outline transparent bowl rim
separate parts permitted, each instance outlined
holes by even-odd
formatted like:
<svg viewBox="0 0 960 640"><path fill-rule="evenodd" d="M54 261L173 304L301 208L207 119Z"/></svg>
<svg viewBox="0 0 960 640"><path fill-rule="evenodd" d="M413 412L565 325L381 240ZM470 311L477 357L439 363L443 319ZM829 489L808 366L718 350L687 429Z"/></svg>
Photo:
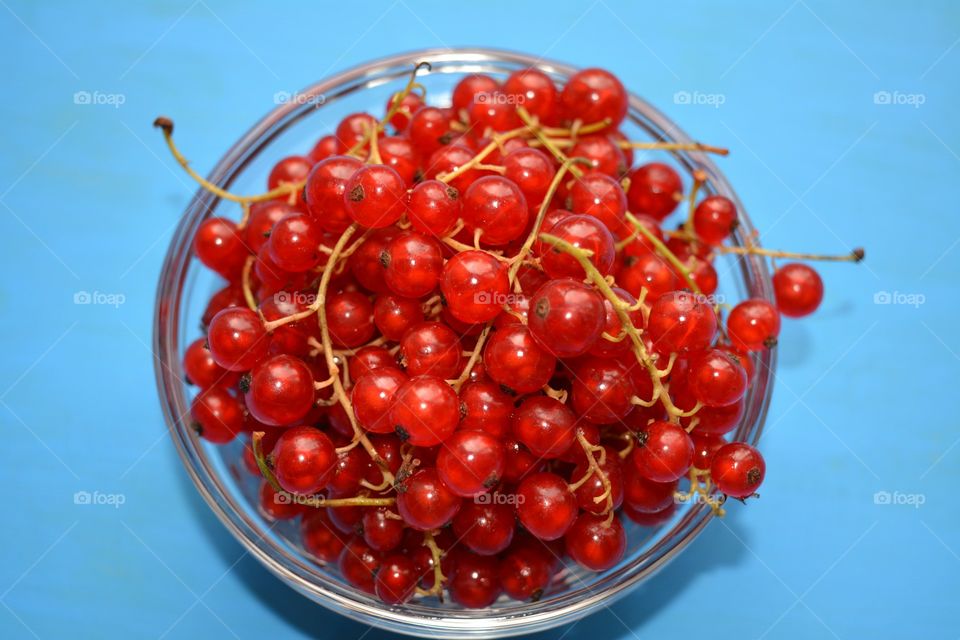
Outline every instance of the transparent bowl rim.
<svg viewBox="0 0 960 640"><path fill-rule="evenodd" d="M320 604L347 617L396 632L433 637L499 637L545 630L580 618L610 604L661 569L701 532L714 515L704 504L694 506L646 552L630 564L615 571L601 589L551 607L552 599L519 608L508 615L485 615L481 612L419 611L385 606L369 598L357 598L355 593L316 572L305 559L294 556L270 538L262 523L250 517L224 486L189 424L189 403L183 386L180 359L180 313L190 269L197 268L191 258L190 245L198 224L214 210L219 199L200 188L193 197L175 231L163 265L157 291L154 331L155 371L163 412L175 448L197 489L211 509L249 553L290 586ZM324 79L298 93L303 98L322 96L352 84L400 78L418 61L431 62L435 72L460 72L472 66L494 65L535 66L549 73L569 78L578 68L518 52L484 48L424 49L382 58L349 69ZM242 136L216 165L207 178L215 184L229 185L262 146L317 105L314 101L303 99L279 105ZM755 380L736 439L755 444L759 440L772 393L775 349L759 354ZM697 152L673 152L674 159L689 172L696 166L709 174L706 192L724 195L736 203L740 222L733 241L738 244L753 234L753 227L733 188L708 155ZM631 92L629 118L657 139L688 143L694 141L657 109ZM753 255L740 259L740 270L747 295L774 300L766 262Z"/></svg>

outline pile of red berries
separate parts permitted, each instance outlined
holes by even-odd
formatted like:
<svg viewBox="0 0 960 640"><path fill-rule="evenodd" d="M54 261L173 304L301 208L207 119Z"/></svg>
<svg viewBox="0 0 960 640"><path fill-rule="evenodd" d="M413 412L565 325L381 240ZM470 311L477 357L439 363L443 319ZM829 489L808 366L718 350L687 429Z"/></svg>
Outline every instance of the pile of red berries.
<svg viewBox="0 0 960 640"><path fill-rule="evenodd" d="M405 88L390 98L383 119L362 112L346 117L306 155L283 158L272 168L264 195L237 196L198 179L221 197L241 204L240 222L218 217L204 220L193 243L196 257L228 282L212 297L202 320L207 334L187 347L183 363L187 378L200 389L191 406L197 433L215 444L249 436L244 459L249 472L262 477L261 508L270 519L302 518L302 545L318 561L338 564L345 580L393 605L419 594L449 597L465 607L487 607L502 594L518 600L538 599L549 588L565 554L587 570L604 571L619 564L627 545L622 517L649 527L669 520L679 502L697 497L719 512L726 497L752 497L764 479L765 462L755 447L725 439L742 417L757 352L775 346L782 316L811 314L823 298L823 284L816 271L801 263L783 264L773 276L777 303L751 298L731 307L717 303L715 256L726 253L789 256L757 248L749 237L741 247L724 245L739 220L734 202L718 194L698 199L707 178L697 171L688 197L676 170L659 162L631 168L637 148L726 153L709 145L631 142L617 129L628 112L628 94L614 75L595 68L576 73L562 88L538 69L522 69L500 82L484 75L468 75L454 88L451 107L430 106L414 72ZM187 166L172 140L172 121L157 119L176 158ZM687 218L670 230L661 225L683 202Z"/></svg>

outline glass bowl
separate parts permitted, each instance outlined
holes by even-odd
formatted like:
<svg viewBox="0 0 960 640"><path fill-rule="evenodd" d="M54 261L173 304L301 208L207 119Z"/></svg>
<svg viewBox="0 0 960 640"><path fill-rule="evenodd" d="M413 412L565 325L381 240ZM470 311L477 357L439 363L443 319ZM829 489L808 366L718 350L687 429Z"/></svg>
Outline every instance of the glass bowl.
<svg viewBox="0 0 960 640"><path fill-rule="evenodd" d="M189 475L211 509L242 545L280 579L309 598L342 615L395 632L434 638L500 637L540 631L573 621L612 604L658 572L700 533L713 516L705 504L681 504L669 522L655 528L642 528L627 521L628 549L621 563L604 573L583 572L572 566L563 570L552 588L538 602L518 602L502 598L487 609L469 610L432 599L392 607L342 581L337 571L311 558L299 545L296 525L288 522L272 523L257 507L257 480L241 468L242 441L216 447L198 438L190 426L189 402L194 391L185 382L180 358L188 343L200 335L199 319L210 293L218 287L217 277L191 257L191 241L200 223L211 214L239 218L239 209L200 189L185 210L166 255L157 292L154 341L158 388L170 435ZM518 53L485 49L419 50L352 68L294 94L278 93L273 99L279 105L233 145L208 176L210 181L239 193L262 193L271 165L286 155L306 153L320 136L331 132L342 117L355 111L381 112L390 94L400 87L416 62L428 61L433 69L418 76L432 103L449 104L450 91L463 74L480 72L503 78L515 69L536 66L562 85L576 68ZM733 242L739 244L754 230L729 182L703 152L638 152L639 160L664 158L683 170L688 184L694 167L703 169L709 177L705 192L725 195L736 203L740 220ZM772 287L765 262L754 256L718 258L718 269L728 282L718 293L728 298L761 297L772 300ZM773 351L757 355L755 379L747 397L744 416L733 437L754 444L760 436L772 390ZM690 138L657 109L631 93L629 115L622 128L630 139L691 142Z"/></svg>

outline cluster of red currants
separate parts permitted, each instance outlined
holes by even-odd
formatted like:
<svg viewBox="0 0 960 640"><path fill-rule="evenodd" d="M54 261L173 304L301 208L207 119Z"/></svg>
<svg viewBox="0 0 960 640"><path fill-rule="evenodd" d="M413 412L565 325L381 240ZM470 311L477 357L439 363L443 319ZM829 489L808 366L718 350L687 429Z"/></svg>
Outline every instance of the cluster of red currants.
<svg viewBox="0 0 960 640"><path fill-rule="evenodd" d="M687 198L677 171L659 162L631 168L638 148L726 153L710 146L629 141L618 129L628 111L628 95L616 77L597 68L580 71L561 88L540 70L523 68L501 83L484 75L468 75L455 87L450 107L428 106L415 70L405 88L390 98L383 119L362 112L345 118L306 155L283 158L272 168L266 194L239 197L193 176L223 198L241 204L241 222L218 217L204 220L193 242L196 257L229 283L212 297L203 318L207 334L187 347L182 367L199 390L191 409L199 435L218 444L249 433L244 460L250 472L262 477L261 508L271 519L302 518L303 547L322 562L337 563L346 581L395 605L418 594L448 596L465 607L487 607L501 595L531 601L548 590L565 554L587 570L604 571L620 563L628 544L621 516L647 527L666 522L682 500L698 497L720 512L724 499L753 496L764 478L765 462L754 446L725 439L741 419L758 352L775 345L782 316L803 316L817 309L824 289L817 272L799 261L781 266L774 275L776 303L750 298L731 308L715 303L718 275L712 260L721 253L775 255L752 244L724 245L738 223L734 202L720 195L696 198L708 181L698 171ZM674 231L661 225L685 200L689 215ZM187 166L172 140L172 121L157 119L175 156Z"/></svg>

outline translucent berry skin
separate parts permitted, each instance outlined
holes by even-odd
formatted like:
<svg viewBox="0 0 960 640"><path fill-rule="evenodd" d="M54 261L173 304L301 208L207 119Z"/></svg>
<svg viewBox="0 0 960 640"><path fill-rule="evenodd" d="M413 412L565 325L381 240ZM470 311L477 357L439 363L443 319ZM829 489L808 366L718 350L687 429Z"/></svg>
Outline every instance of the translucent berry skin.
<svg viewBox="0 0 960 640"><path fill-rule="evenodd" d="M397 367L397 362L393 355L384 347L376 345L368 345L357 350L353 356L349 358L348 363L349 374L352 380L356 381L365 375L377 369L385 367Z"/></svg>
<svg viewBox="0 0 960 640"><path fill-rule="evenodd" d="M661 297L677 289L679 281L671 265L657 254L649 253L632 258L628 257L626 261L628 265L622 270L617 279L621 286L634 296L639 297L643 289L647 289L646 301L655 302Z"/></svg>
<svg viewBox="0 0 960 640"><path fill-rule="evenodd" d="M579 462L570 477L572 483L576 483L590 473L590 478L575 491L578 504L583 511L598 514L605 513L609 501L605 498L599 502L595 499L604 495L606 491L602 479L596 474L591 471L587 461ZM598 463L602 472L606 475L611 488L610 496L613 500L613 508L617 509L622 505L624 494L624 487L623 474L619 457L616 450L608 447L605 454L603 463Z"/></svg>
<svg viewBox="0 0 960 640"><path fill-rule="evenodd" d="M744 498L754 494L761 484L765 476L765 462L760 452L753 447L744 443L730 443L717 450L713 457L711 465L711 478L722 492L731 497Z"/></svg>
<svg viewBox="0 0 960 640"><path fill-rule="evenodd" d="M549 122L554 115L559 93L552 79L546 74L538 69L528 68L515 71L503 82L502 91L505 95L512 97L515 104L521 104L532 115L543 121Z"/></svg>
<svg viewBox="0 0 960 640"><path fill-rule="evenodd" d="M292 424L303 418L313 406L315 397L314 382L310 368L300 359L286 355L278 355L261 362L251 371L249 389L245 395L246 406L251 415L262 423L272 426L280 426Z"/></svg>
<svg viewBox="0 0 960 640"><path fill-rule="evenodd" d="M703 434L699 434L694 431L691 435L694 445L694 455L693 466L700 470L709 470L716 453L721 448L727 444L722 435Z"/></svg>
<svg viewBox="0 0 960 640"><path fill-rule="evenodd" d="M397 131L403 131L408 126L411 115L421 108L423 104L422 98L415 93L410 92L402 98L397 106L397 110L391 118L389 122ZM384 109L384 113L389 112L395 105L395 100L400 96L399 92L394 94L388 99Z"/></svg>
<svg viewBox="0 0 960 640"><path fill-rule="evenodd" d="M403 555L395 554L385 559L380 565L375 577L375 593L383 602L389 605L396 605L407 601L414 595L419 577L419 573L413 560Z"/></svg>
<svg viewBox="0 0 960 640"><path fill-rule="evenodd" d="M372 338L375 331L375 326L373 322L373 307L366 295L356 291L347 291L330 296L322 311L326 316L330 337L335 346L347 348L357 347L367 342Z"/></svg>
<svg viewBox="0 0 960 640"><path fill-rule="evenodd" d="M374 322L377 328L383 336L392 341L399 341L409 328L423 321L424 316L421 302L418 300L390 294L382 294L377 296L374 305Z"/></svg>
<svg viewBox="0 0 960 640"><path fill-rule="evenodd" d="M356 171L347 181L344 192L344 207L353 221L365 228L383 228L391 225L400 219L406 210L406 183L396 170L386 165L365 165Z"/></svg>
<svg viewBox="0 0 960 640"><path fill-rule="evenodd" d="M237 280L241 272L244 263L249 253L234 222L223 218L211 218L204 221L198 230L194 239L193 246L194 255L206 266L215 271L228 280Z"/></svg>
<svg viewBox="0 0 960 640"><path fill-rule="evenodd" d="M670 482L678 479L686 473L693 461L694 449L692 440L683 428L673 423L662 421L652 423L638 433L638 445L631 457L637 471L642 477L655 482Z"/></svg>
<svg viewBox="0 0 960 640"><path fill-rule="evenodd" d="M257 202L250 205L250 215L246 224L241 233L247 249L250 253L257 253L270 235L276 222L288 215L296 211L285 202L274 200L269 201Z"/></svg>
<svg viewBox="0 0 960 640"><path fill-rule="evenodd" d="M623 557L626 547L626 535L619 517L606 524L607 515L597 515L589 513L582 513L565 536L566 551L578 564L592 571L605 571L615 566Z"/></svg>
<svg viewBox="0 0 960 640"><path fill-rule="evenodd" d="M329 157L337 154L337 141L335 135L328 135L320 138L309 153L308 156L312 162L317 163Z"/></svg>
<svg viewBox="0 0 960 640"><path fill-rule="evenodd" d="M306 203L308 211L325 230L338 233L343 231L352 223L346 208L344 197L349 179L364 164L356 158L345 156L331 156L316 164L310 174L305 185Z"/></svg>
<svg viewBox="0 0 960 640"><path fill-rule="evenodd" d="M700 202L694 210L693 219L694 230L698 238L711 245L719 245L728 237L737 224L737 213L736 208L732 201L723 196L714 195L706 198Z"/></svg>
<svg viewBox="0 0 960 640"><path fill-rule="evenodd" d="M242 407L239 401L224 388L219 386L214 386L204 390L194 398L191 404L191 417L198 426L201 437L211 442L222 444L232 441L237 434L243 430L244 422L244 416Z"/></svg>
<svg viewBox="0 0 960 640"><path fill-rule="evenodd" d="M521 147L510 152L504 157L503 162L506 178L516 183L524 195L529 205L537 208L543 200L555 175L555 169L549 157L541 150L525 147Z"/></svg>
<svg viewBox="0 0 960 640"><path fill-rule="evenodd" d="M462 348L459 337L449 326L438 322L422 322L410 328L404 335L400 342L400 352L408 375L415 376L428 374L443 379L454 379L460 374L462 359Z"/></svg>
<svg viewBox="0 0 960 640"><path fill-rule="evenodd" d="M512 505L478 501L466 500L453 520L453 532L459 543L465 545L472 551L480 555L490 556L501 552L508 548L514 536L515 526L515 514Z"/></svg>
<svg viewBox="0 0 960 640"><path fill-rule="evenodd" d="M716 314L706 302L689 291L675 291L659 297L652 306L647 330L652 341L653 348L660 353L667 354L677 352L702 350L710 346L715 336L717 328Z"/></svg>
<svg viewBox="0 0 960 640"><path fill-rule="evenodd" d="M383 164L395 170L402 179L405 187L411 187L415 183L420 162L419 155L408 137L390 136L380 139L379 148Z"/></svg>
<svg viewBox="0 0 960 640"><path fill-rule="evenodd" d="M512 428L514 436L520 440L529 451L539 458L551 459L558 458L568 451L576 440L576 416L566 405L553 398L538 395L526 398L513 415Z"/></svg>
<svg viewBox="0 0 960 640"><path fill-rule="evenodd" d="M514 439L509 439L505 441L506 460L503 481L508 484L516 484L532 473L540 472L544 466L544 460L530 452L522 443Z"/></svg>
<svg viewBox="0 0 960 640"><path fill-rule="evenodd" d="M207 335L207 341L210 352L217 364L229 371L248 371L266 354L269 342L261 321L256 313L245 307L231 307L220 311L211 320Z"/></svg>
<svg viewBox="0 0 960 640"><path fill-rule="evenodd" d="M631 341L627 338L615 343L600 336L589 350L592 355L608 358L624 354L631 350ZM604 309L604 323L601 333L605 333L613 337L620 337L623 332L623 326L617 313L610 301L604 297L603 301ZM629 305L635 305L637 300L627 291L618 287L613 287L612 290L617 297ZM639 309L627 313L636 327L643 327L643 313Z"/></svg>
<svg viewBox="0 0 960 640"><path fill-rule="evenodd" d="M291 156L284 158L275 165L269 174L267 184L268 190L273 190L285 184L289 184L298 183L306 179L313 166L313 162L309 158L301 156Z"/></svg>
<svg viewBox="0 0 960 640"><path fill-rule="evenodd" d="M593 216L602 222L613 235L620 236L626 236L629 232L625 226L625 216L627 209L627 199L618 181L614 178L608 175L594 171L586 174L581 178L575 181L570 191L571 208L575 213Z"/></svg>
<svg viewBox="0 0 960 640"><path fill-rule="evenodd" d="M464 385L460 392L460 411L462 417L459 428L469 430L479 429L485 431L498 438L503 438L509 433L511 416L514 410L512 398L500 389L499 386L489 381L476 381Z"/></svg>
<svg viewBox="0 0 960 640"><path fill-rule="evenodd" d="M640 214L644 214L661 221L674 211L682 198L682 184L679 174L670 166L660 163L650 163L637 168L630 175L630 186L627 193L628 204L631 211Z"/></svg>
<svg viewBox="0 0 960 640"><path fill-rule="evenodd" d="M325 509L316 509L302 519L300 531L303 545L308 553L324 562L336 562L345 545L345 538L330 522Z"/></svg>
<svg viewBox="0 0 960 640"><path fill-rule="evenodd" d="M422 108L415 112L408 127L408 135L422 157L428 157L442 146L449 143L451 138L451 115L447 112L438 108L428 106Z"/></svg>
<svg viewBox="0 0 960 640"><path fill-rule="evenodd" d="M747 387L747 377L746 372L735 357L719 349L710 349L695 357L690 365L687 381L695 398L705 405L711 407L716 407L730 405L743 397Z"/></svg>
<svg viewBox="0 0 960 640"><path fill-rule="evenodd" d="M271 231L269 247L271 257L276 264L284 270L290 272L301 272L309 270L318 265L322 258L319 248L322 238L322 231L319 225L309 216L299 213L294 213L285 217L276 223Z"/></svg>
<svg viewBox="0 0 960 640"><path fill-rule="evenodd" d="M339 570L349 584L369 593L375 593L375 577L381 565L383 555L369 547L361 538L355 538L346 544L339 558Z"/></svg>
<svg viewBox="0 0 960 640"><path fill-rule="evenodd" d="M455 318L467 323L488 322L500 314L510 286L506 264L487 252L473 250L460 252L451 258L444 266L440 283L440 288L449 309Z"/></svg>
<svg viewBox="0 0 960 640"><path fill-rule="evenodd" d="M628 105L628 96L624 87L614 75L602 69L589 68L578 72L570 77L563 89L560 97L564 118L571 120L578 118L585 123L594 123L608 119L612 122L606 130L616 129L626 116Z"/></svg>
<svg viewBox="0 0 960 640"><path fill-rule="evenodd" d="M733 345L742 351L758 351L775 346L780 329L780 317L776 308L766 300L753 298L741 302L735 306L728 316L727 323L728 334Z"/></svg>
<svg viewBox="0 0 960 640"><path fill-rule="evenodd" d="M497 246L505 245L519 237L527 226L529 215L527 203L522 191L515 183L501 176L494 175L480 178L470 185L463 197L462 216L467 229L472 233L477 229L482 230L481 242L488 245Z"/></svg>
<svg viewBox="0 0 960 640"><path fill-rule="evenodd" d="M569 491L566 481L558 475L546 472L541 472L526 477L517 488L517 514L520 521L529 532L541 540L555 540L563 537L577 518L578 508L576 497Z"/></svg>
<svg viewBox="0 0 960 640"><path fill-rule="evenodd" d="M409 526L421 531L429 531L443 526L455 516L461 505L461 498L456 495L441 481L436 468L425 468L415 473L405 481L397 495L397 506L399 513Z"/></svg>
<svg viewBox="0 0 960 640"><path fill-rule="evenodd" d="M451 98L454 111L469 110L470 105L475 101L478 94L489 94L499 90L499 85L498 81L487 75L481 74L471 74L464 77L458 82L453 91Z"/></svg>
<svg viewBox="0 0 960 640"><path fill-rule="evenodd" d="M512 392L523 395L541 389L553 376L556 366L556 358L538 345L526 327L522 325L510 325L491 333L484 349L484 362L488 374L493 380Z"/></svg>
<svg viewBox="0 0 960 640"><path fill-rule="evenodd" d="M432 292L438 285L442 269L443 261L441 249L436 240L422 234L407 231L400 234L389 242L384 253L381 254L381 262L385 269L385 280L390 289L398 295L411 298L419 298Z"/></svg>
<svg viewBox="0 0 960 640"><path fill-rule="evenodd" d="M499 568L499 577L504 592L511 598L522 601L536 601L548 587L553 577L552 554L541 543L530 539L525 539L520 543L512 545L500 559Z"/></svg>
<svg viewBox="0 0 960 640"><path fill-rule="evenodd" d="M279 484L287 492L298 495L313 495L328 484L337 458L333 445L328 436L316 428L308 426L298 426L284 431L274 446L271 455L274 473Z"/></svg>
<svg viewBox="0 0 960 640"><path fill-rule="evenodd" d="M549 281L537 290L530 300L529 330L538 343L558 358L569 358L584 354L594 346L604 328L606 321L606 314L602 297L589 285L570 279L557 279Z"/></svg>
<svg viewBox="0 0 960 640"><path fill-rule="evenodd" d="M610 135L589 135L580 137L568 153L568 157L581 157L589 160L591 169L615 178L622 176L626 171L629 165L623 152ZM624 210L626 206L624 195Z"/></svg>
<svg viewBox="0 0 960 640"><path fill-rule="evenodd" d="M370 547L378 551L385 552L391 551L399 547L403 540L405 528L403 521L391 516L391 512L385 507L367 509L363 515L361 522L364 540Z"/></svg>
<svg viewBox="0 0 960 640"><path fill-rule="evenodd" d="M498 570L496 558L481 556L462 549L457 555L455 560L456 564L447 586L452 600L463 607L472 608L482 608L490 606L499 596L501 591L498 578Z"/></svg>
<svg viewBox="0 0 960 640"><path fill-rule="evenodd" d="M613 424L627 416L634 408L631 399L637 391L635 376L629 375L630 370L624 362L613 359L604 359L591 356L579 361L575 364L571 397L572 404L576 413L589 421L598 424Z"/></svg>
<svg viewBox="0 0 960 640"><path fill-rule="evenodd" d="M636 511L644 513L656 513L675 504L675 493L678 487L678 480L662 483L646 479L628 464L623 470L624 492L624 503Z"/></svg>
<svg viewBox="0 0 960 640"><path fill-rule="evenodd" d="M803 263L788 263L779 267L773 275L773 283L777 306L781 314L794 318L810 315L817 309L822 301L824 293L824 286L821 277L814 269Z"/></svg>
<svg viewBox="0 0 960 640"><path fill-rule="evenodd" d="M443 379L427 375L412 378L406 382L395 392L394 401L389 414L390 420L401 439L409 442L415 446L431 447L439 444L448 438L455 430L459 421L459 401L456 393Z"/></svg>
<svg viewBox="0 0 960 640"><path fill-rule="evenodd" d="M445 440L437 455L436 464L441 479L452 492L458 496L471 498L488 492L498 484L502 476L505 462L505 453L502 442L487 432L478 430L469 431L459 430Z"/></svg>
<svg viewBox="0 0 960 640"><path fill-rule="evenodd" d="M438 180L427 180L418 184L408 196L408 216L413 229L421 233L441 237L453 229L461 213L461 206L460 194L457 189Z"/></svg>
<svg viewBox="0 0 960 640"><path fill-rule="evenodd" d="M358 423L366 430L375 433L393 433L394 425L389 418L389 413L396 390L409 379L405 373L394 367L381 367L357 379L351 392L351 399L354 413Z"/></svg>
<svg viewBox="0 0 960 640"><path fill-rule="evenodd" d="M368 291L379 294L392 293L384 278L384 271L383 254L390 241L399 235L400 231L395 227L387 227L383 229L371 231L354 252L347 260L351 273L359 284Z"/></svg>
<svg viewBox="0 0 960 640"><path fill-rule="evenodd" d="M202 389L206 389L218 384L228 387L233 385L237 379L237 374L228 371L216 363L206 344L206 338L199 338L189 345L184 355L183 364L184 372L188 380Z"/></svg>
<svg viewBox="0 0 960 640"><path fill-rule="evenodd" d="M611 273L615 257L615 241L607 227L595 217L584 215L568 215L549 228L548 233L568 242L575 247L592 251L589 261L604 275ZM553 278L570 278L581 280L587 278L583 268L573 257L543 243L541 257L542 265L547 274Z"/></svg>

